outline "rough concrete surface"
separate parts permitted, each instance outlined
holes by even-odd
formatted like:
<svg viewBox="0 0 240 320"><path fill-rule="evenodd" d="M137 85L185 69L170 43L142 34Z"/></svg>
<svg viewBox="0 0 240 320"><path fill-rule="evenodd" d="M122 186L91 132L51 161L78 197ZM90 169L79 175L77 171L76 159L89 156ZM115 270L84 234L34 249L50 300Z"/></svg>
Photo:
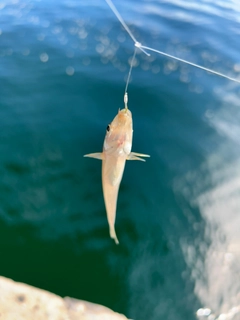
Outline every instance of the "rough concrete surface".
<svg viewBox="0 0 240 320"><path fill-rule="evenodd" d="M106 307L85 301L67 297L63 298L47 291L33 287L23 283L14 282L13 280L6 278L0 276L0 320L128 320L125 316L117 313Z"/></svg>

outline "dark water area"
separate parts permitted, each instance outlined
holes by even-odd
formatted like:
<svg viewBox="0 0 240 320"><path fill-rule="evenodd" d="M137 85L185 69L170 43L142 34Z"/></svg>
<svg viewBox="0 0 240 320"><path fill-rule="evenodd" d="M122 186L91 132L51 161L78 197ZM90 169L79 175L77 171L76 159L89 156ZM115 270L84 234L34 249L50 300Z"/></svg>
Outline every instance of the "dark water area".
<svg viewBox="0 0 240 320"><path fill-rule="evenodd" d="M128 91L134 126L133 151L151 154L145 163L131 161L127 162L119 194L116 227L120 245L116 246L110 238L101 188L101 161L83 158L84 154L101 151L107 125L123 105L123 95L134 44L104 1L41 1L13 0L0 2L0 258L0 274L56 293L105 305L135 320L184 319L240 319L240 248L240 154L239 150L240 122L240 87L237 83L154 53L149 57L138 51ZM141 44L169 53L240 80L240 7L238 1L182 1L125 0L114 2L136 38Z"/></svg>

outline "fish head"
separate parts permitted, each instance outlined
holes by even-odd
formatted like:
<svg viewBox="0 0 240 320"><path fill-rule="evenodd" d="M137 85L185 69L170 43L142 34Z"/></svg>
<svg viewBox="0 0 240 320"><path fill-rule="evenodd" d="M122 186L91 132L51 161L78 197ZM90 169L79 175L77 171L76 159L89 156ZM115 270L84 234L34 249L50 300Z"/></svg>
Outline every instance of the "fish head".
<svg viewBox="0 0 240 320"><path fill-rule="evenodd" d="M133 126L132 121L132 113L127 107L118 111L118 113L113 120L107 127L106 135L105 137L103 149L104 152L118 156L122 155L127 156L130 154L132 145Z"/></svg>

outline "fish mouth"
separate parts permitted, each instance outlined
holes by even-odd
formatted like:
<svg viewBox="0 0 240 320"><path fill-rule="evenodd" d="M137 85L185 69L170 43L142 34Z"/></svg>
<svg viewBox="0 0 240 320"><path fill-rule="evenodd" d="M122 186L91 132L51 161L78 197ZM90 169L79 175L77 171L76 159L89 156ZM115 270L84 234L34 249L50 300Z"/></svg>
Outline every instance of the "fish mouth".
<svg viewBox="0 0 240 320"><path fill-rule="evenodd" d="M130 122L132 121L132 115L130 110L125 108L121 110L120 110L118 114L117 120L119 124L125 125Z"/></svg>
<svg viewBox="0 0 240 320"><path fill-rule="evenodd" d="M118 115L121 116L122 115L132 117L132 115L131 111L127 108L126 107L120 110L119 111Z"/></svg>

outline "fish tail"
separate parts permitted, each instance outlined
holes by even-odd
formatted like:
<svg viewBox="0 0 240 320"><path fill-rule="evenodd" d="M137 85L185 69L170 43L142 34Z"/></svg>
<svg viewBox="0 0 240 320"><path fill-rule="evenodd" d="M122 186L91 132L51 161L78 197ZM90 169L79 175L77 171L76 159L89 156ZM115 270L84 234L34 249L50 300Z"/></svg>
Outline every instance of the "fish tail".
<svg viewBox="0 0 240 320"><path fill-rule="evenodd" d="M114 225L113 227L110 227L110 236L113 240L114 239L115 242L118 246L119 242L115 231Z"/></svg>

